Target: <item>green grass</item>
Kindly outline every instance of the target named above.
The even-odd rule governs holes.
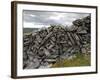
[[[52,66],[53,68],[58,67],[71,67],[84,66],[90,66],[91,65],[90,62],[91,62],[90,59],[90,55],[84,56],[86,55],[78,54],[76,55],[77,57],[70,60],[66,59],[65,59],[58,61]]]
[[[33,33],[31,32],[27,32],[29,33],[23,33],[23,35],[29,35]]]

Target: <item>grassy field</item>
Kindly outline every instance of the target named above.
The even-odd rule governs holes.
[[[85,56],[87,55],[78,54],[75,56],[77,57],[70,60],[66,59],[58,61],[52,66],[52,68],[61,67],[71,67],[84,66],[90,66],[91,65],[90,61],[91,63],[90,59],[90,55]]]
[[[38,28],[23,28],[23,35],[29,35],[33,33],[33,32],[38,30]]]

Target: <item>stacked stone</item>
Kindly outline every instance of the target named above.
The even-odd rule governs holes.
[[[32,33],[28,35],[24,35],[23,42],[23,66],[24,64],[23,68],[26,69],[34,68],[33,69],[39,68],[50,67],[49,65],[48,67],[48,65],[56,63],[56,62],[59,58],[66,59],[70,56],[76,53],[86,53],[87,51],[86,52],[86,47],[83,47],[90,43],[90,37],[91,39],[90,34],[91,36],[90,32],[91,24],[90,16],[88,16],[82,19],[78,19],[74,21],[73,22],[73,26],[75,26],[70,29],[67,29],[67,28],[60,25],[51,25],[50,27],[43,29],[39,29],[41,30]]]

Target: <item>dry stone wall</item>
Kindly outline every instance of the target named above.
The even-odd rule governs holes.
[[[74,21],[73,22],[72,28],[68,28],[61,25],[51,25],[50,27],[43,29],[38,30],[40,31],[32,32],[31,34],[25,35],[23,37],[23,68],[25,69],[29,69],[46,68],[51,67],[51,64],[53,64],[59,59],[67,59],[71,56],[77,53],[79,53],[81,54],[90,52],[90,46],[89,48],[91,41],[91,30],[90,32],[91,24],[91,19],[90,21],[91,17],[89,16],[86,17],[82,19],[78,19]]]

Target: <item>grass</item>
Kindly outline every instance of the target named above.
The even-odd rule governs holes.
[[[29,33],[23,33],[23,35],[29,35],[33,33],[31,32],[27,32]]]
[[[84,66],[90,66],[91,65],[90,62],[91,62],[90,59],[90,55],[84,56],[86,55],[78,54],[75,56],[77,57],[70,60],[66,59],[60,60],[60,63],[58,60],[53,66],[52,64],[52,68],[59,67],[71,67]]]

